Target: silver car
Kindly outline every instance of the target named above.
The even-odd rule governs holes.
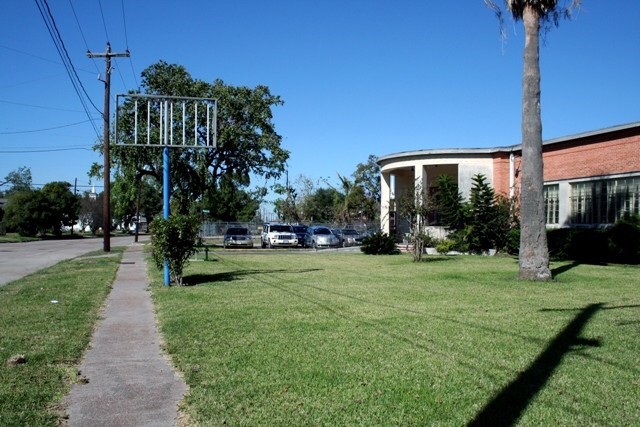
[[[340,245],[343,247],[356,246],[362,244],[362,238],[358,232],[354,229],[340,229],[336,230],[335,234],[339,236],[340,240]]]
[[[249,230],[245,227],[229,227],[226,232],[223,239],[223,248],[236,247],[244,247],[253,248],[253,243],[252,237],[249,233]]]
[[[307,232],[305,238],[305,247],[311,247],[315,249],[322,248],[335,247],[339,247],[340,243],[340,238],[331,232],[330,228],[323,226],[312,226],[307,229]]]

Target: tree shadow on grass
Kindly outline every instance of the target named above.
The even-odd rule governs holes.
[[[426,256],[428,257],[424,257],[419,261],[422,263],[431,263],[444,262],[448,262],[453,260],[453,257],[447,256]]]
[[[575,261],[573,261],[573,262],[553,268],[551,271],[552,275],[554,278],[560,275],[565,272],[570,270],[580,265],[582,263]]]
[[[601,345],[600,340],[579,338],[583,328],[598,311],[604,307],[602,303],[589,305],[581,310],[574,318],[549,344],[546,348],[531,364],[526,370],[520,373],[516,379],[502,389],[476,416],[467,426],[511,426],[515,424],[533,399],[544,387],[566,354],[586,346],[597,347]]]
[[[229,282],[239,280],[244,277],[251,276],[257,276],[276,273],[283,274],[287,273],[292,274],[298,274],[316,271],[320,271],[320,269],[306,269],[292,270],[279,269],[275,270],[242,270],[210,274],[194,274],[183,277],[183,286],[191,286]]]

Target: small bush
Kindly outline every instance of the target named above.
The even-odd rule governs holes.
[[[446,254],[451,251],[454,250],[455,245],[456,247],[456,243],[452,240],[448,239],[442,239],[437,243],[435,247],[438,253],[441,254]]]
[[[362,252],[369,255],[392,255],[399,254],[400,252],[397,247],[395,238],[386,234],[387,233],[378,232],[370,236],[365,237],[362,242],[361,249]]]
[[[612,228],[608,230],[609,240],[609,252],[611,261],[615,262],[631,264],[636,264],[640,263],[640,222],[636,219],[631,218],[618,221]]]
[[[588,263],[604,263],[608,262],[634,264],[640,263],[640,221],[628,218],[619,221],[608,229],[557,229],[548,231],[547,236],[550,257],[559,260],[571,260]]]
[[[196,251],[195,247],[199,229],[199,219],[195,216],[179,215],[171,215],[168,220],[158,216],[151,225],[153,251],[152,249],[152,255],[157,268],[163,269],[165,260],[168,262],[169,270],[173,282],[178,285],[182,285],[182,280],[183,270],[189,259]]]

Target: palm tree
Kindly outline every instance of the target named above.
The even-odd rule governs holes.
[[[576,7],[581,0],[570,0],[571,4],[566,7],[558,7],[557,0],[505,0],[506,7],[516,21],[522,20],[525,32],[524,60],[522,85],[523,89],[522,108],[522,163],[521,186],[521,230],[519,260],[519,279],[545,281],[550,280],[552,276],[549,267],[549,258],[546,233],[543,193],[542,128],[540,102],[540,91],[539,37],[541,25],[557,24],[560,17],[567,17],[571,8]],[[501,9],[491,0],[485,0],[485,3],[495,11],[498,17],[502,21]]]

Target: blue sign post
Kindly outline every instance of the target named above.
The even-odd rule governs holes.
[[[216,99],[137,94],[118,94],[116,98],[116,116],[115,120],[116,136],[117,145],[144,147],[163,147],[163,216],[166,221],[170,215],[170,163],[169,148],[196,149],[210,149],[215,148],[217,139],[217,103]],[[118,132],[118,117],[123,114],[127,114],[130,119],[128,128]],[[164,265],[164,286],[170,286],[170,271],[168,262],[165,258]],[[124,141],[118,141],[118,136],[123,136]],[[123,104],[119,105],[122,98]]]

